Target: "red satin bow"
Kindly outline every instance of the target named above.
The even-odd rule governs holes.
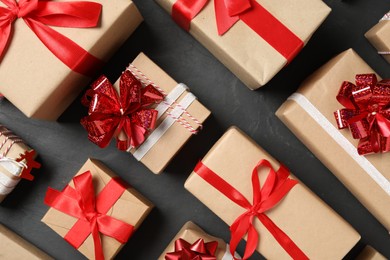
[[[267,159],[263,159],[257,164],[252,173],[253,201],[252,205],[241,193],[219,176],[201,162],[200,161],[194,170],[197,174],[228,198],[240,206],[246,209],[246,212],[239,216],[230,227],[231,234],[230,249],[231,254],[233,255],[241,239],[247,234],[247,242],[243,259],[248,259],[254,253],[259,241],[259,235],[255,228],[253,223],[257,217],[289,255],[294,259],[309,259],[287,235],[275,225],[265,212],[276,206],[298,182],[298,181],[289,178],[289,170],[282,165],[276,173]],[[261,167],[269,168],[269,174],[262,188],[260,188],[260,183],[258,173]]]
[[[181,238],[175,241],[175,251],[166,254],[165,257],[166,260],[216,260],[215,254],[218,247],[218,241],[213,241],[206,243],[201,238],[196,241],[192,244],[189,243]]]
[[[68,186],[61,192],[53,189],[49,187],[45,197],[45,204],[78,219],[77,221],[64,237],[64,239],[77,249],[81,246],[90,234],[92,234],[95,251],[95,259],[104,260],[104,254],[99,233],[112,237],[121,243],[126,243],[132,234],[134,227],[131,225],[107,215],[106,215],[109,210],[121,196],[126,188],[116,179],[111,179],[100,193],[95,198],[95,193],[92,181],[92,174],[88,171],[73,178],[75,188]]]
[[[88,136],[91,141],[101,147],[106,147],[109,143],[112,137],[116,137],[118,150],[126,150],[130,147],[137,147],[145,140],[145,136],[148,130],[154,129],[158,111],[147,107],[151,105],[163,101],[164,95],[151,85],[142,88],[141,84],[130,71],[126,70],[121,76],[120,81],[120,96],[106,77],[102,76],[92,84],[92,88],[85,94],[84,103],[87,107],[89,102],[89,109],[88,116],[82,118],[81,123],[88,132]],[[122,130],[126,135],[126,140],[120,140],[119,135]],[[91,101],[87,101],[87,97],[91,97]]]
[[[390,152],[390,79],[378,81],[375,74],[361,74],[356,76],[356,85],[348,81],[343,82],[336,99],[346,108],[338,110],[334,113],[337,123],[339,129],[349,128],[354,139],[360,139],[357,150],[360,155],[371,153]]]
[[[98,68],[102,67],[103,62],[89,53],[70,39],[54,30],[50,26],[54,26],[78,28],[82,28],[97,27],[102,7],[101,4],[90,2],[56,2],[41,0],[21,0],[17,2],[14,0],[0,0],[8,8],[0,7],[0,60],[4,55],[12,34],[12,24],[17,18],[22,18],[24,21],[50,51],[67,66],[74,71],[90,77]]]

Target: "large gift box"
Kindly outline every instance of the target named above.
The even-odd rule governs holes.
[[[343,107],[336,98],[339,94],[343,82],[350,81],[346,85],[354,84],[353,88],[358,87],[355,83],[356,75],[374,73],[373,69],[362,60],[354,51],[350,49],[338,55],[318,70],[302,84],[300,88],[280,107],[276,114],[287,126],[324,164],[389,231],[390,229],[390,153],[381,153],[361,155],[370,146],[366,146],[358,139],[354,139],[356,133],[367,128],[364,124],[355,125],[353,133],[348,129],[339,129],[334,113]],[[388,103],[389,95],[387,86],[387,92],[377,85],[379,92],[375,90],[373,97],[381,97],[385,95]],[[365,94],[362,98],[354,99],[364,106],[365,97],[370,97],[366,91],[356,89],[355,94]],[[390,150],[389,138],[383,138],[382,149]],[[372,115],[378,114],[373,110]],[[367,89],[364,85],[361,89]]]
[[[86,104],[89,108],[88,116],[84,117],[81,122],[88,132],[89,139],[101,147],[105,147],[114,136],[117,140],[118,149],[130,152],[138,160],[148,167],[152,172],[157,174],[161,172],[193,134],[195,134],[202,128],[202,124],[210,114],[210,111],[199,102],[194,94],[190,92],[187,86],[182,83],[178,83],[167,74],[144,54],[140,53],[122,74],[120,78],[112,85],[106,77],[102,76],[92,84],[91,89],[87,91],[85,98],[89,100]]]
[[[390,10],[380,21],[365,34],[365,36],[375,48],[381,56],[382,55],[390,64]]]
[[[366,246],[362,252],[359,255],[356,260],[385,260],[388,258],[386,258],[378,252],[373,248],[369,246]]]
[[[172,0],[156,0],[172,17],[177,23],[187,30],[246,85],[251,89],[256,89],[264,85],[278,73],[287,63],[291,61],[309,40],[313,34],[325,19],[331,10],[322,0],[287,0],[282,1],[264,0],[244,0],[239,2],[222,0],[200,1]]]
[[[0,259],[15,260],[21,259],[38,260],[38,259],[43,260],[49,260],[54,259],[36,247],[1,224],[0,225],[0,242],[1,246],[0,255]]]
[[[247,259],[251,253],[255,249],[268,259],[342,259],[356,244],[360,238],[359,234],[344,220],[303,184],[298,182],[285,167],[281,165],[246,135],[236,128],[231,128],[223,136],[211,149],[198,165],[185,183],[185,188],[188,190],[230,226],[231,234],[230,249],[234,250],[238,242],[243,238],[247,239],[246,251],[243,257]]]
[[[133,233],[139,227],[151,210],[153,205],[133,188],[130,187],[99,161],[94,159],[89,159],[83,166],[70,183],[60,192],[49,187],[45,199],[45,203],[51,207],[41,220],[89,259],[113,259]]]
[[[50,120],[56,120],[77,96],[90,80],[93,75],[101,68],[117,48],[121,46],[142,20],[141,16],[133,2],[129,0],[94,0],[90,2],[82,2],[62,0],[58,1],[26,0],[0,2],[0,7],[5,7],[5,18],[11,20],[0,25],[0,29],[5,32],[0,40],[0,57],[2,56],[0,75],[0,92],[26,115],[34,118]],[[6,32],[10,32],[8,43],[5,38]],[[18,12],[19,18],[12,13]]]

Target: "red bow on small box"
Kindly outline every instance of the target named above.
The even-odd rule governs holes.
[[[362,155],[371,153],[390,152],[390,79],[378,81],[375,74],[361,74],[356,76],[356,85],[348,81],[343,82],[336,99],[346,108],[338,110],[334,113],[339,130],[349,127],[354,139],[360,139],[357,149],[359,154]]]
[[[201,238],[196,241],[192,244],[189,243],[181,238],[175,241],[175,251],[166,254],[165,257],[166,260],[216,260],[215,254],[218,247],[218,241],[213,241],[206,243]]]
[[[164,95],[151,85],[142,88],[142,84],[135,77],[130,71],[126,70],[121,76],[120,81],[120,93],[119,97],[113,86],[105,76],[102,76],[91,85],[92,89],[88,90],[84,99],[84,104],[89,107],[88,116],[82,118],[81,123],[88,133],[88,139],[102,148],[107,146],[112,138],[116,136],[118,149],[122,150],[126,150],[131,147],[136,147],[143,143],[147,131],[155,128],[155,124],[158,111],[147,107],[160,102],[164,99]],[[121,140],[119,136],[122,130],[126,136],[126,140]],[[86,99],[90,96],[91,100]]]

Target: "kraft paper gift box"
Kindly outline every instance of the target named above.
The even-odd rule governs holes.
[[[313,153],[354,195],[386,228],[390,231],[390,198],[389,189],[390,171],[390,153],[359,155],[356,148],[359,140],[353,138],[349,129],[338,130],[334,112],[344,107],[335,99],[344,80],[354,83],[356,74],[376,73],[353,50],[349,49],[335,57],[318,70],[303,83],[296,93],[291,96],[278,110],[276,114],[286,125]],[[322,127],[325,123],[326,128]]]
[[[44,260],[49,260],[54,259],[33,245],[4,226],[0,224],[0,243],[2,247],[0,253],[0,258],[10,260],[24,259],[39,260],[37,259]]]
[[[378,52],[380,54],[390,63],[390,10],[380,21],[365,34],[365,36],[375,48]]]
[[[1,61],[0,80],[0,92],[27,116],[39,119],[56,120],[72,102],[89,82],[91,78],[72,70],[55,56],[38,38],[21,18],[13,21],[13,31],[8,47]],[[107,61],[117,48],[119,48],[142,21],[142,17],[133,2],[129,0],[90,0],[102,5],[102,11],[97,27],[89,28],[74,28],[50,27],[70,39],[100,60]],[[67,21],[67,17],[63,15],[63,20]],[[63,0],[57,2],[69,2]],[[98,73],[92,70],[92,74]],[[1,2],[0,6],[5,6]]]
[[[120,196],[109,209],[106,215],[133,226],[135,232],[153,208],[153,204],[145,198],[133,188],[128,187]],[[100,196],[101,191],[104,191],[105,186],[110,183],[113,178],[117,178],[114,173],[101,162],[94,159],[88,159],[86,162],[75,176],[80,176],[87,171],[90,171],[92,178],[95,194]],[[73,227],[78,220],[78,219],[60,211],[52,207],[48,211],[42,219],[42,221],[62,237],[66,237],[68,233]],[[121,249],[125,245],[113,238],[99,233],[105,260],[106,259],[112,259]],[[77,250],[90,260],[95,258],[94,248],[95,248],[92,236],[90,233],[89,235]],[[45,199],[46,204],[48,200],[49,189]],[[74,187],[73,180],[69,184],[69,186]],[[109,191],[109,193],[116,193],[116,190]]]
[[[216,17],[214,4],[215,0],[207,1],[206,5],[200,12],[191,22],[189,30],[190,34],[203,45],[222,63],[232,72],[248,87],[253,90],[265,85],[270,80],[288,63],[287,58],[292,59],[302,46],[307,43],[313,34],[329,14],[331,10],[322,0],[295,0],[281,1],[263,0],[251,1],[253,7],[256,2],[266,9],[273,17],[286,27],[288,31],[294,35],[292,40],[288,40],[284,29],[279,29],[281,26],[267,20],[267,14],[254,14],[256,25],[265,31],[262,37],[241,20],[232,26],[226,33],[221,36],[218,33],[216,22]],[[181,2],[181,0],[155,0],[171,15],[176,2]],[[282,55],[283,51],[276,51],[281,46],[283,47],[293,43],[299,42],[298,46],[291,47],[287,54]],[[277,48],[272,46],[280,46]]]
[[[297,183],[275,207],[265,212],[265,215],[297,245],[309,259],[342,259],[356,244],[360,238],[359,234],[345,221],[302,183]],[[208,168],[239,192],[251,203],[253,194],[251,179],[252,171],[258,162],[263,159],[268,160],[276,171],[280,167],[279,163],[252,140],[237,128],[233,127],[229,129],[211,149],[203,159],[201,163]],[[247,211],[228,198],[197,173],[195,168],[185,183],[185,188],[189,191],[225,222],[230,225],[242,214]],[[262,254],[266,259],[292,259],[278,243],[268,230],[255,218],[254,226],[259,235],[259,241],[256,250]],[[263,186],[266,172],[260,169],[260,182]],[[290,174],[290,178],[296,178]]]
[[[386,258],[370,246],[366,246],[362,252],[361,252],[357,258],[357,260],[386,260]]]

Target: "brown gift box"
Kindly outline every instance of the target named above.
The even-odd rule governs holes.
[[[22,19],[17,19],[13,25],[13,37],[1,63],[0,78],[0,91],[6,98],[23,112],[26,116],[46,120],[56,120],[78,95],[89,82],[89,78],[71,70],[49,51],[25,23]],[[75,42],[93,55],[105,61],[120,47],[141,22],[142,18],[134,3],[129,0],[92,0],[103,5],[102,12],[99,25],[95,28],[68,28],[52,27],[57,31]]]
[[[137,229],[151,211],[153,204],[146,199],[133,188],[129,187],[107,213],[108,215],[132,225]],[[87,161],[75,176],[82,174],[87,171],[91,172],[95,189],[95,193],[98,194],[115,175],[112,171],[99,161],[94,159],[88,159]],[[42,221],[62,237],[64,237],[77,221],[77,219],[51,207],[42,219]],[[119,252],[124,245],[113,238],[106,236],[100,234],[104,255],[105,259],[111,259]],[[94,259],[94,245],[92,235],[90,235],[78,249],[83,255],[90,259]],[[69,181],[69,185],[73,187],[73,181]]]
[[[48,255],[13,232],[4,226],[0,224],[0,242],[1,246],[0,255],[0,259],[15,260],[24,259],[33,260],[42,259],[46,260],[53,259]]]
[[[279,109],[276,114],[287,126],[322,162],[359,200],[389,231],[390,229],[390,197],[348,153],[297,103],[291,100],[287,100]],[[355,82],[355,74],[374,73],[374,71],[351,49],[338,55],[318,70],[303,83],[297,92],[305,96],[334,127],[340,133],[354,146],[353,153],[358,143],[358,140],[353,139],[349,129],[338,130],[335,118],[333,113],[343,106],[335,99],[338,92],[343,81]],[[390,153],[374,154],[363,156],[388,180],[390,180]]]
[[[304,184],[300,183],[293,188],[274,208],[266,212],[267,216],[284,232],[288,235],[303,252],[311,259],[341,259],[353,248],[360,238],[359,234],[324,202],[309,190]],[[246,197],[248,201],[252,201],[252,187],[251,178],[252,170],[261,159],[269,160],[276,171],[279,167],[279,163],[268,154],[252,140],[238,129],[233,127],[226,132],[207,154],[202,161],[205,165],[231,185]],[[245,210],[233,202],[204,180],[197,174],[193,172],[185,183],[185,187],[216,214],[230,226]],[[292,259],[256,217],[255,226],[260,238],[257,249],[266,259]],[[260,174],[260,182],[263,183],[267,174]]]
[[[359,255],[356,260],[386,260],[386,258],[370,246],[366,246],[362,252]]]
[[[222,36],[218,35],[215,17],[214,6],[214,1],[209,1],[208,5],[191,21],[190,33],[201,43],[219,60],[241,80],[245,85],[251,89],[256,89],[264,85],[278,73],[287,63],[286,59],[255,32],[243,22],[239,21],[227,32]],[[331,10],[322,0],[286,0],[282,1],[264,0],[256,0],[274,16],[286,26],[306,44],[312,35],[325,19]],[[155,0],[171,15],[172,7],[177,0]]]
[[[370,42],[377,50],[379,52],[390,52],[390,20],[381,20],[381,21],[369,30],[365,35],[365,36]],[[387,55],[383,55],[383,56],[390,64],[390,54],[385,54]],[[390,17],[390,10],[388,16]]]

